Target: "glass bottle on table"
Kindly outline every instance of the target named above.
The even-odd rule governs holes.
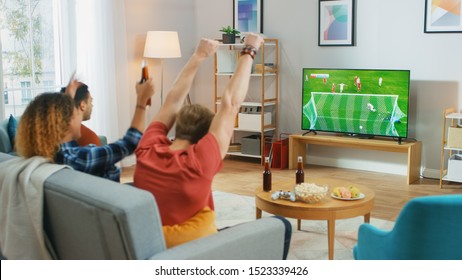
[[[298,156],[297,162],[296,179],[296,184],[300,184],[304,182],[304,177],[303,162],[303,158],[302,156]]]
[[[141,71],[141,76],[140,85],[149,79],[149,74],[148,67],[145,61],[146,60],[142,60],[141,67],[142,73]],[[147,101],[146,106],[151,106],[151,96]]]
[[[264,169],[263,174],[263,190],[268,192],[271,191],[272,187],[272,176],[270,168],[269,157],[265,157]]]

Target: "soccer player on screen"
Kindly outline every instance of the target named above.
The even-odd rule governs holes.
[[[376,110],[372,104],[370,103],[367,104],[367,109],[372,112],[376,112]]]

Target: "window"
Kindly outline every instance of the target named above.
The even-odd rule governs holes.
[[[6,87],[5,88],[3,92],[4,98],[4,104],[6,105],[10,104],[9,103],[8,91]]]
[[[61,71],[55,67],[59,67],[59,51],[55,47],[59,41],[56,22],[59,0],[0,0],[0,27],[1,53],[2,57],[0,61],[1,65],[3,83],[9,85],[8,92],[4,88],[5,116],[10,114],[20,115],[31,100],[38,94],[44,92],[52,83],[53,87],[60,82],[56,74]]]
[[[21,87],[21,103],[26,105],[27,104],[32,100],[32,95],[30,87],[31,86],[31,82],[25,81],[21,82],[20,81]]]
[[[47,80],[43,82],[43,87],[44,85],[43,91],[46,92],[54,92],[55,90],[55,84],[53,80]]]

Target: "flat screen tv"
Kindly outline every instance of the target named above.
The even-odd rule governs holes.
[[[394,137],[400,139],[407,138],[408,130],[408,114],[410,75],[410,70],[348,69],[308,68],[303,68],[302,103],[302,130],[334,132],[367,137],[377,136]]]

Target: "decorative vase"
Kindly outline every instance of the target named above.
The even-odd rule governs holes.
[[[235,42],[235,35],[233,34],[224,34],[226,33],[222,34],[222,38],[223,44],[234,44]]]

